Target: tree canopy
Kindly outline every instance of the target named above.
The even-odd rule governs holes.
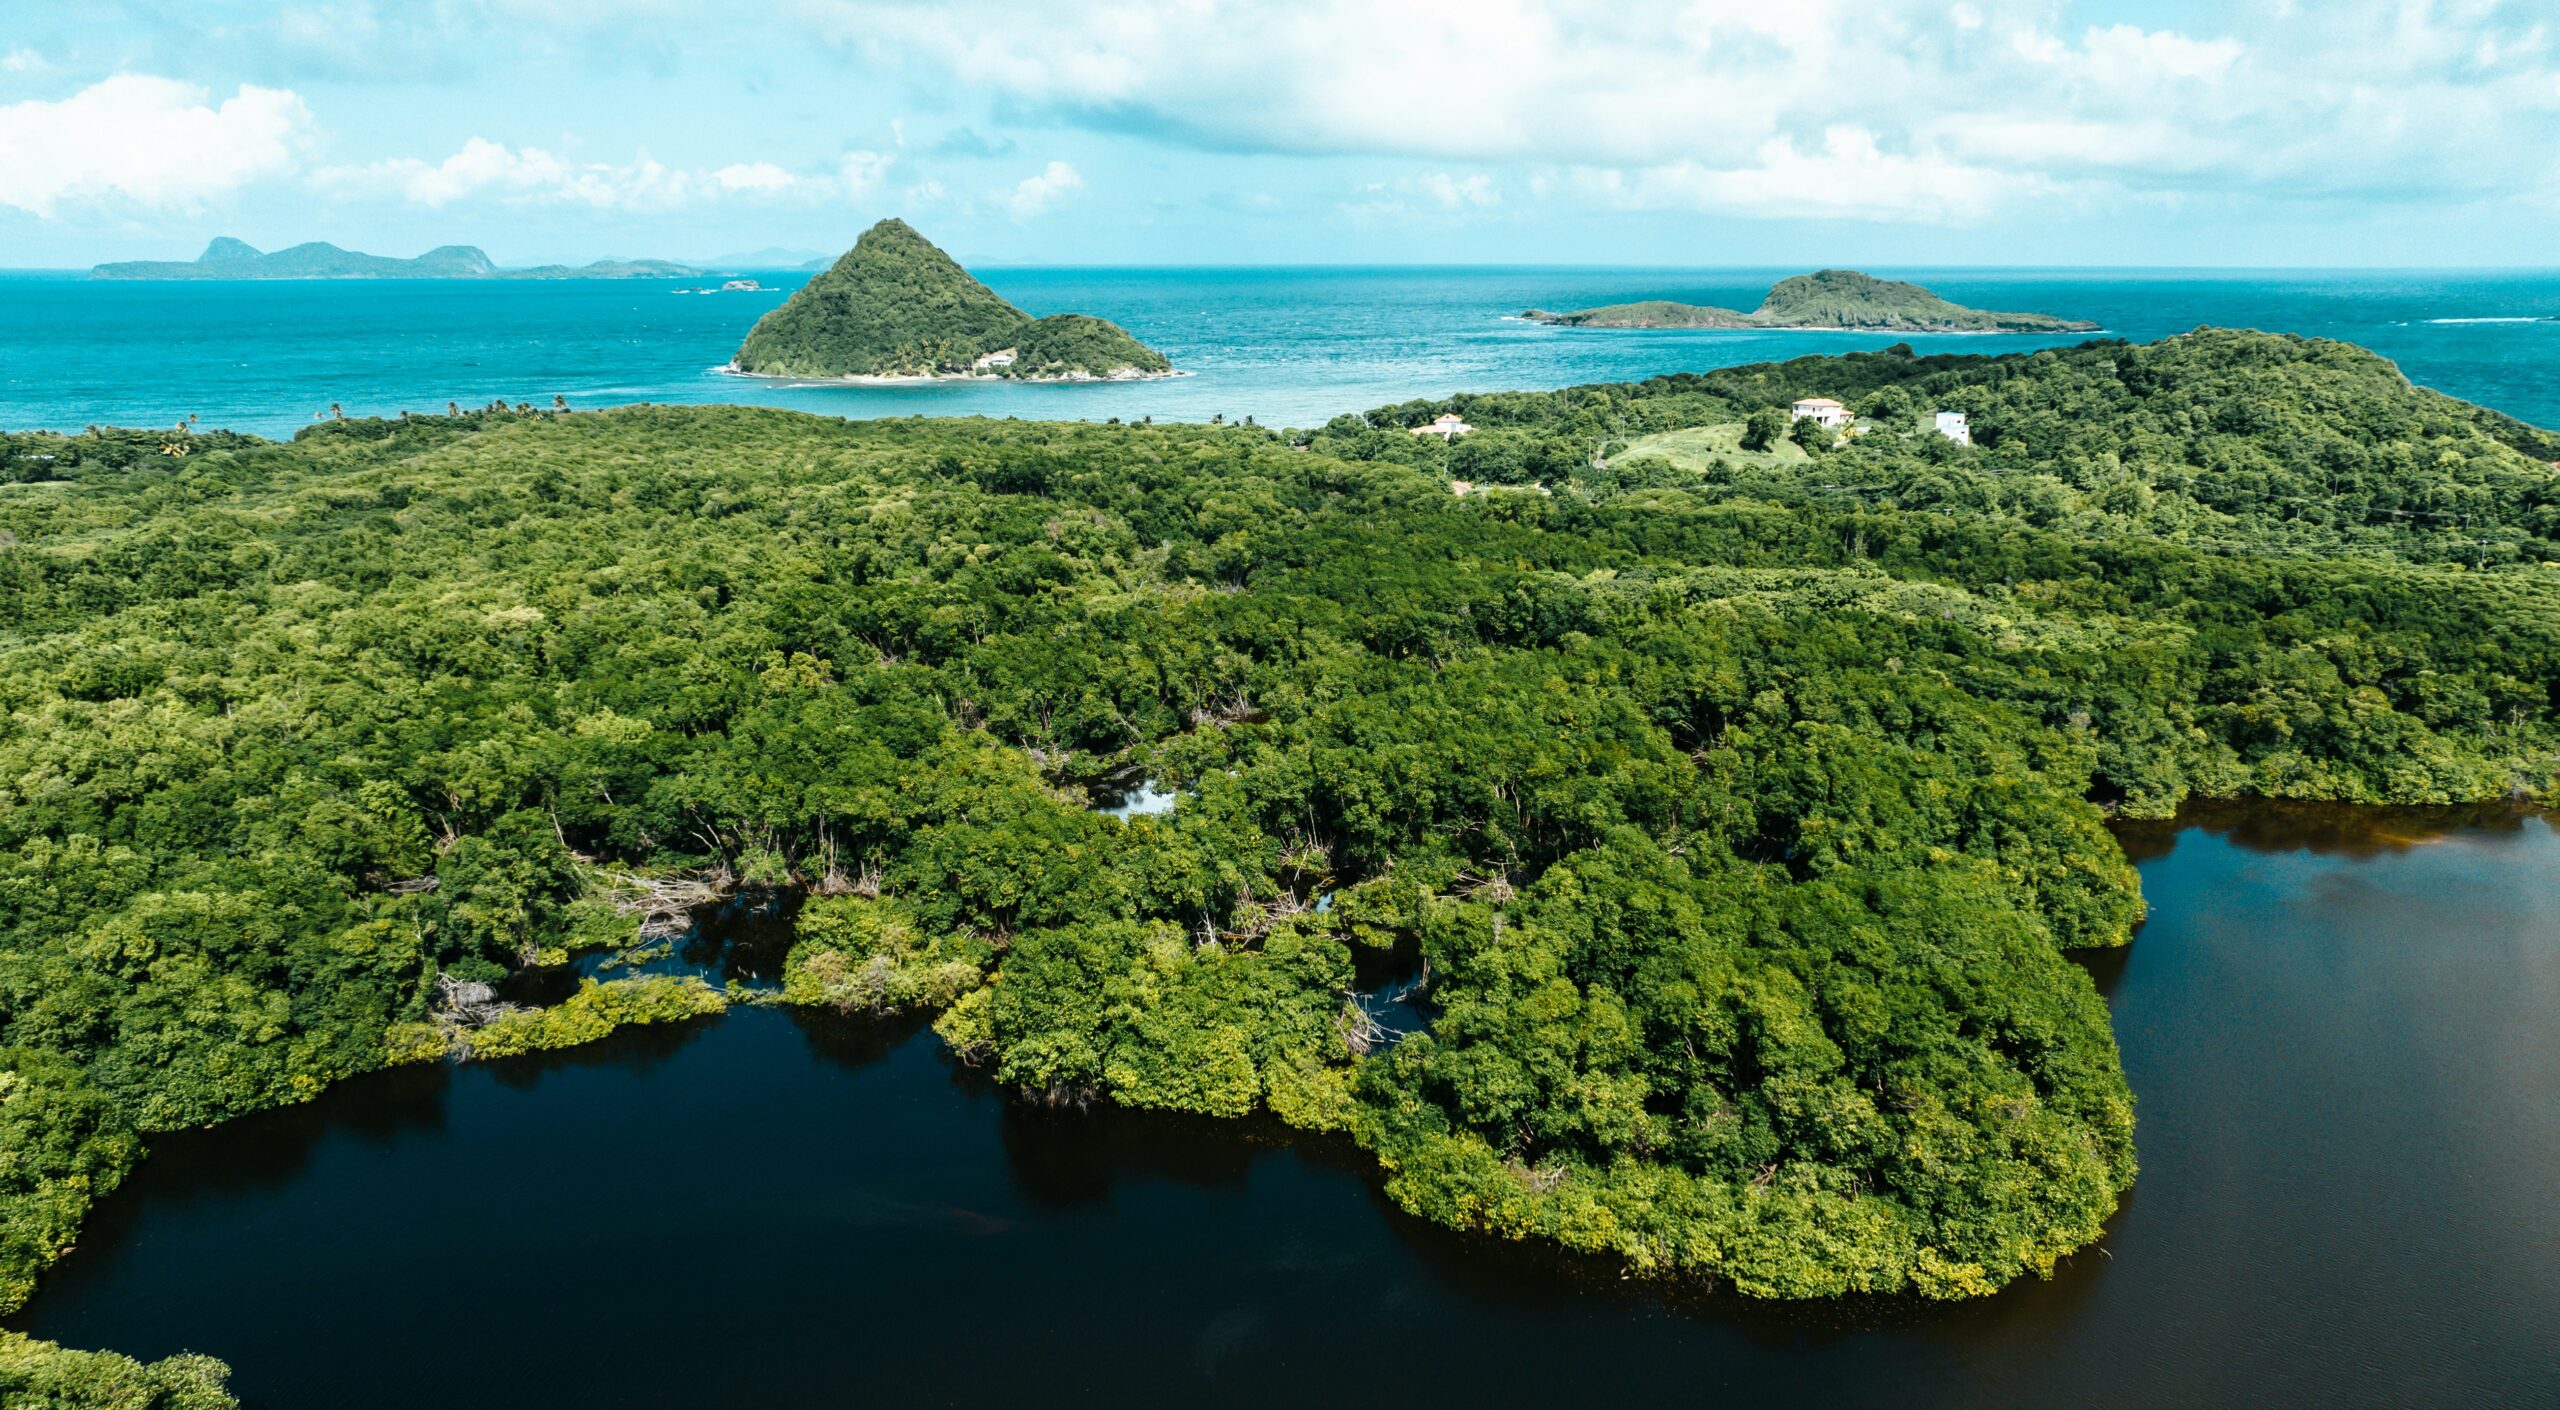
[[[717,1010],[724,996],[695,982],[615,980],[539,1012],[473,1018],[469,987],[630,935],[629,888],[674,883],[805,888],[783,1001],[933,1012],[952,1050],[1028,1098],[1245,1114],[1349,1133],[1377,1156],[1402,1207],[1448,1226],[1551,1241],[1763,1296],[1982,1294],[2088,1244],[2135,1175],[2134,1112],[2098,992],[2067,950],[2124,943],[2143,905],[2106,813],[2163,816],[2193,793],[2425,803],[2553,791],[2560,688],[2560,501],[2549,434],[2410,386],[2377,357],[2332,343],[2212,332],[1995,359],[1858,354],[1614,386],[1410,403],[1289,435],[1248,427],[830,419],[704,407],[327,422],[284,444],[182,432],[0,437],[0,1301],[14,1306],[156,1133],[297,1100],[387,1062],[518,1051]],[[1739,422],[1818,393],[1857,407],[1864,430],[1820,458],[1682,462],[1609,453],[1651,433]],[[1355,975],[1363,949],[1416,963],[1424,1025],[1392,1033]],[[1179,791],[1170,814],[1115,818],[1092,805],[1135,775]],[[1483,428],[1451,445],[1404,431],[1447,409]],[[1923,429],[1941,406],[1972,415],[1971,448]],[[1462,497],[1449,480],[1473,463],[1502,470]]]
[[[1105,319],[1073,314],[1034,319],[984,285],[904,222],[892,217],[867,230],[849,252],[758,321],[734,357],[738,370],[772,376],[928,375],[977,371],[982,360],[1012,349],[1013,361],[983,369],[1020,377],[1106,376],[1167,371],[1168,360]]]
[[[1824,270],[1780,280],[1752,312],[1662,300],[1649,300],[1560,312],[1531,309],[1522,316],[1546,324],[1608,328],[1766,329],[1771,328],[1874,329],[1920,332],[1999,332],[2044,333],[2097,331],[2098,324],[2044,314],[1977,310],[1953,303],[1917,284],[1879,279],[1855,271]]]

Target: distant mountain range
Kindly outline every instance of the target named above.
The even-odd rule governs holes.
[[[132,261],[101,264],[92,269],[93,278],[133,280],[454,279],[587,279],[699,277],[703,269],[663,260],[603,260],[580,266],[552,265],[502,269],[476,246],[447,245],[406,260],[346,250],[324,242],[311,242],[267,253],[233,237],[216,237],[196,261]]]
[[[1839,329],[1903,332],[2003,332],[2048,333],[2097,331],[2099,324],[2042,314],[1984,311],[1955,304],[1916,284],[1878,279],[1855,271],[1825,270],[1779,281],[1753,313],[1656,299],[1559,313],[1532,309],[1523,314],[1529,320],[1556,325],[1610,328],[1778,330]]]

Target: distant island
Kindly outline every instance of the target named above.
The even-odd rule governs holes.
[[[2099,324],[2035,313],[1985,311],[1954,304],[1918,284],[1878,279],[1856,271],[1826,270],[1781,280],[1753,313],[1656,299],[1559,313],[1531,308],[1522,316],[1549,325],[1608,328],[1769,330],[1864,330],[1894,332],[1977,332],[2060,333],[2097,331]]]
[[[772,376],[892,378],[996,377],[1057,381],[1122,380],[1171,374],[1170,361],[1109,321],[1077,313],[1034,318],[999,296],[904,222],[891,217],[869,228],[851,250],[754,325],[730,366],[735,372]]]
[[[217,236],[195,261],[133,261],[99,264],[92,271],[92,278],[130,280],[488,279],[597,279],[697,277],[703,269],[663,260],[602,260],[579,266],[554,264],[522,268],[501,268],[476,246],[447,245],[407,259],[351,251],[321,241],[265,253],[239,239]]]

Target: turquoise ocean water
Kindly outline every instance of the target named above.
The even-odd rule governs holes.
[[[1653,296],[1749,308],[1783,271],[1476,268],[997,269],[980,272],[999,291],[1034,313],[1082,311],[1117,320],[1194,375],[1140,384],[857,386],[743,379],[718,372],[749,326],[807,275],[758,273],[771,292],[676,295],[704,281],[123,283],[52,272],[0,272],[0,429],[168,424],[193,413],[202,423],[283,436],[339,403],[351,416],[566,396],[572,404],[747,402],[848,416],[976,414],[1046,418],[1240,419],[1294,427],[1409,398],[1609,381],[1892,343],[1897,335],[1551,329],[1512,316],[1530,306],[1570,308]],[[2143,341],[2211,323],[2357,341],[2397,361],[2414,380],[2547,426],[2560,426],[2560,272],[2201,272],[1879,270],[1919,281],[1964,304],[2093,318],[2111,334]],[[1944,335],[1907,338],[1924,351],[1999,352],[2077,339]]]

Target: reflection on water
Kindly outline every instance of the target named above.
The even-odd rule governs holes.
[[[2317,855],[2365,858],[2440,841],[2462,833],[2516,832],[2544,813],[2526,803],[2502,802],[2432,807],[2383,808],[2336,803],[2257,800],[2194,800],[2182,808],[2174,820],[2120,820],[2111,827],[2129,857],[2138,864],[2168,855],[2181,833],[2199,830],[2217,835],[2246,850],[2263,853],[2306,851]]]
[[[916,1040],[929,1027],[929,1017],[919,1014],[876,1016],[865,1013],[840,1013],[832,1009],[794,1007],[777,1009],[799,1030],[811,1057],[852,1071],[878,1062],[900,1047]],[[955,1067],[955,1079],[966,1080],[972,1070]]]
[[[1100,786],[1096,791],[1096,810],[1107,816],[1123,819],[1146,816],[1162,816],[1172,814],[1180,797],[1176,791],[1161,788],[1154,778],[1141,776],[1124,784]]]
[[[2142,1180],[2103,1241],[2043,1282],[1956,1307],[1873,1301],[1778,1307],[1622,1278],[1614,1265],[1458,1235],[1397,1214],[1359,1150],[1257,1123],[1014,1105],[946,1054],[922,1023],[761,1009],[516,1062],[376,1074],[301,1108],[164,1139],[19,1321],[38,1334],[152,1356],[190,1347],[226,1356],[253,1405],[445,1408],[457,1398],[456,1364],[504,1403],[552,1406],[979,1403],[1197,1400],[1265,1405],[1360,1394],[1427,1404],[1717,1400],[1906,1406],[2560,1403],[2560,1200],[2560,840],[2547,820],[2503,810],[2456,817],[2289,809],[2198,817],[2174,833],[2127,829],[2154,911],[2134,945],[2098,962],[2141,1111]],[[1363,987],[1402,982],[1391,955],[1363,965]]]
[[[676,934],[634,938],[627,946],[581,952],[563,964],[522,969],[508,976],[498,989],[501,999],[526,1006],[549,1007],[572,996],[583,979],[604,980],[654,974],[699,977],[716,987],[778,990],[794,935],[794,922],[806,895],[797,889],[744,890],[692,913],[690,927]]]

